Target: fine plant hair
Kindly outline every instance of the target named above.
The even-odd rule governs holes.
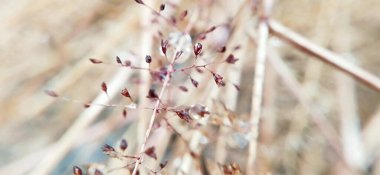
[[[310,117],[310,122],[314,124],[324,140],[328,148],[345,171],[355,174],[365,169],[362,165],[355,166],[350,163],[343,150],[345,146],[339,143],[340,136],[333,124],[328,120],[324,113],[313,108],[313,103],[302,89],[301,83],[297,80],[283,60],[280,53],[271,41],[271,38],[277,38],[295,49],[311,56],[352,77],[356,80],[375,90],[380,92],[380,79],[360,67],[348,62],[339,55],[316,44],[289,29],[271,17],[273,0],[244,1],[235,16],[226,21],[214,24],[205,18],[200,19],[198,10],[186,9],[171,3],[165,3],[152,5],[145,0],[135,0],[136,5],[146,11],[145,25],[150,27],[143,37],[149,38],[145,45],[147,52],[138,54],[130,48],[129,57],[119,56],[110,59],[94,57],[86,58],[92,66],[121,68],[132,72],[126,84],[111,80],[98,81],[98,88],[104,100],[88,101],[67,96],[52,89],[44,90],[48,96],[61,100],[81,105],[87,111],[93,110],[97,113],[104,108],[120,110],[120,121],[133,117],[142,133],[137,132],[135,141],[121,137],[118,143],[108,143],[98,146],[100,150],[111,159],[121,162],[122,166],[118,167],[104,166],[100,168],[96,166],[72,165],[72,175],[93,174],[106,174],[126,170],[131,174],[190,174],[196,172],[200,174],[210,174],[213,170],[226,175],[253,174],[262,171],[257,167],[265,167],[265,161],[260,162],[260,151],[261,121],[264,115],[266,73],[270,64],[294,98]],[[48,174],[69,150],[76,140],[71,137],[87,127],[95,120],[94,116],[80,118],[62,137],[56,146],[58,153],[41,161],[32,174]],[[233,76],[243,72],[235,73],[231,70],[241,69],[242,64],[252,64],[253,74],[249,76],[252,81],[250,92],[249,116],[240,116],[236,110],[237,99],[228,98],[241,92],[241,84]],[[176,157],[168,150],[175,146],[181,147],[181,163],[176,162]],[[179,140],[176,145],[169,145],[162,137]],[[239,152],[235,155],[226,149],[227,142]],[[234,35],[245,36],[246,42],[235,41]],[[115,96],[121,98],[125,103],[113,102]],[[254,54],[249,55],[253,47]]]

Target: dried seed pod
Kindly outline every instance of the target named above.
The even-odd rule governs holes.
[[[119,146],[122,151],[124,151],[128,148],[128,144],[126,140],[124,139],[122,139],[120,145]]]
[[[108,91],[107,84],[104,82],[102,82],[101,87],[102,91],[104,91],[107,95],[107,89]]]
[[[53,97],[58,97],[59,95],[54,91],[50,90],[46,90],[44,91],[48,96]]]
[[[163,11],[165,8],[165,4],[161,4],[160,7],[160,11]]]
[[[126,118],[127,116],[127,110],[125,109],[124,108],[122,114],[123,118]]]
[[[186,10],[184,10],[179,16],[179,20],[182,20],[180,21],[184,20],[184,18],[188,15],[188,11]]]
[[[145,59],[146,63],[151,63],[152,61],[152,57],[150,55],[146,55]]]
[[[140,4],[144,4],[145,3],[141,0],[135,0],[136,3]]]
[[[198,81],[197,81],[190,77],[191,82],[194,86],[195,87],[197,88],[199,84]]]
[[[166,55],[167,51],[168,44],[168,40],[161,40],[161,49],[164,55]]]
[[[230,64],[234,64],[235,62],[239,60],[240,59],[235,58],[233,54],[229,54],[225,60],[226,62]]]
[[[217,87],[225,86],[225,82],[223,81],[223,77],[220,75],[213,72],[212,73],[215,83],[219,86]]]
[[[196,43],[194,46],[194,54],[197,56],[201,53],[202,49],[202,44],[200,43]]]
[[[121,57],[116,56],[116,61],[118,64],[122,64],[122,62],[120,58]]]
[[[157,160],[157,156],[155,152],[155,147],[151,147],[147,148],[144,152],[145,154],[154,159]]]
[[[83,175],[83,173],[81,169],[82,168],[77,167],[79,166],[74,166],[73,169],[73,175]]]
[[[99,64],[103,63],[103,61],[93,58],[88,59],[94,64]]]
[[[121,92],[122,95],[128,98],[133,101],[133,99],[132,99],[130,94],[127,88],[124,88]]]

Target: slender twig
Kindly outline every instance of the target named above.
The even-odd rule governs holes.
[[[153,110],[153,112],[150,119],[149,124],[144,137],[143,142],[140,148],[139,158],[138,163],[135,164],[132,175],[136,175],[138,168],[139,164],[143,161],[144,153],[147,141],[153,127],[153,125],[157,115],[157,111],[161,103],[160,101],[162,100],[164,94],[167,87],[168,86],[171,79],[172,74],[175,70],[174,69],[175,56],[173,56],[172,60],[169,66],[167,74],[166,74],[164,82],[158,97],[158,99]]]
[[[342,58],[336,54],[330,51],[315,44],[310,41],[287,28],[274,20],[269,20],[268,22],[271,33],[283,39],[306,53],[310,54],[333,66],[346,73],[352,76],[356,79],[378,91],[380,91],[380,79],[374,75],[361,68],[346,61]]]
[[[257,142],[259,129],[259,123],[261,116],[262,108],[261,110],[264,81],[265,65],[266,60],[267,44],[269,30],[265,19],[262,19],[259,24],[258,34],[259,38],[258,47],[256,55],[256,61],[254,78],[254,82],[252,98],[251,117],[250,121],[251,131],[251,137],[249,145],[249,150],[247,164],[247,173],[253,171],[254,164],[256,157]]]

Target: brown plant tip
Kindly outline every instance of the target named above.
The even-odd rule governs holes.
[[[79,166],[74,166],[73,169],[73,175],[83,175],[83,173],[81,169],[82,168],[77,167]]]
[[[133,100],[127,88],[125,88],[121,91],[121,95],[124,95],[122,96],[129,98],[132,102]]]
[[[128,144],[126,140],[124,139],[122,139],[120,143],[119,148],[123,151],[124,151],[128,148]]]
[[[146,97],[150,99],[158,99],[158,96],[154,90],[155,89],[150,89],[147,96]]]
[[[122,62],[120,58],[121,57],[116,56],[116,61],[118,64],[122,64]]]
[[[83,108],[89,108],[91,105],[91,103],[89,102],[87,104],[86,102],[83,106],[85,107]]]
[[[199,84],[198,81],[197,81],[190,77],[191,82],[194,86],[195,87],[197,88]]]
[[[183,53],[182,49],[181,51],[176,52],[175,59],[176,60],[181,57],[181,56]]]
[[[163,54],[166,55],[168,44],[168,40],[161,40],[161,49]]]
[[[201,53],[202,49],[202,44],[200,43],[196,43],[194,46],[194,54],[197,56]]]
[[[44,90],[45,94],[46,94],[51,97],[55,97],[55,98],[59,96],[57,93],[51,90]]]
[[[185,19],[184,18],[188,15],[188,11],[186,10],[184,10],[179,16],[179,18],[181,21]]]
[[[189,112],[190,108],[185,108],[185,109],[173,111],[177,114],[178,118],[179,117],[183,120],[184,120],[188,123],[190,123],[192,119],[190,116]]]
[[[111,146],[107,144],[106,144],[102,147],[102,151],[107,154],[110,153],[115,152],[115,149]]]
[[[103,175],[103,174],[100,170],[96,169],[95,170],[94,175]]]
[[[226,46],[223,46],[219,48],[218,47],[217,52],[224,53],[226,50]]]
[[[127,116],[127,110],[125,109],[123,109],[122,114],[123,118],[125,119]]]
[[[206,31],[206,33],[208,33],[213,32],[216,28],[216,26],[212,26],[211,28]]]
[[[234,64],[235,62],[239,60],[240,59],[235,58],[233,54],[229,54],[226,59],[225,61],[230,64]]]
[[[93,58],[88,59],[94,64],[99,64],[103,63],[103,61]]]
[[[201,68],[197,67],[194,69],[199,73],[203,73],[204,72]]]
[[[141,0],[135,0],[136,3],[140,4],[144,4],[145,3]]]
[[[237,89],[235,90],[240,91],[240,87],[238,85],[234,84],[232,85]]]
[[[165,8],[165,4],[161,4],[160,7],[160,11],[163,11]]]
[[[220,75],[216,73],[212,72],[212,73],[214,80],[218,87],[225,86],[225,82],[223,81],[223,77]]]
[[[144,152],[145,154],[154,159],[157,160],[157,156],[155,152],[155,147],[151,147],[147,148]]]
[[[179,89],[185,92],[188,92],[188,89],[184,86],[179,86]]]
[[[125,60],[124,62],[124,66],[129,67],[127,66],[131,66],[131,61],[129,60]]]
[[[152,57],[150,55],[146,55],[145,59],[146,63],[151,63],[152,61]]]
[[[206,109],[208,108],[202,105],[196,104],[198,105],[195,105],[191,107],[191,112],[195,113],[200,116],[202,117],[206,117],[205,116],[210,114],[210,112]]]
[[[104,91],[107,95],[107,89],[108,91],[107,84],[104,82],[102,82],[101,87],[102,91]]]
[[[160,163],[160,165],[159,165],[161,170],[166,167],[166,166],[168,163],[168,161],[164,161],[166,162]]]

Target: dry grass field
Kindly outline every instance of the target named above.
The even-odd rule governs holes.
[[[86,174],[136,174],[138,169],[140,174],[172,174],[195,175],[199,174],[316,175],[322,174],[341,175],[380,175],[380,1],[374,0],[361,1],[345,0],[179,0],[140,1],[126,0],[85,0],[77,1],[55,0],[2,0],[0,7],[0,173],[16,175],[27,174],[73,174],[73,167],[77,166]],[[128,88],[131,98],[125,98],[120,93],[123,88]],[[163,41],[169,41],[168,54],[163,54],[164,45]],[[128,144],[126,151],[120,144],[124,138]],[[152,62],[147,64],[146,55],[152,55]],[[204,47],[198,49],[201,53],[197,56],[197,43]],[[178,61],[174,56],[181,51]],[[155,89],[154,93],[147,94],[150,89]],[[83,105],[88,103],[92,105],[87,108]],[[114,147],[106,149],[105,144]],[[115,57],[122,59],[119,64]],[[165,160],[167,165],[160,167]],[[221,51],[224,45],[227,51]]]

